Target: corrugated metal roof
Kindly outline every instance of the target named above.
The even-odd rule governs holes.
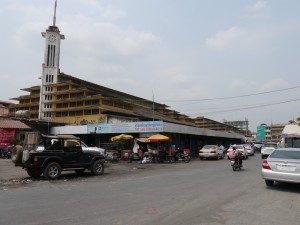
[[[23,123],[18,120],[2,119],[0,119],[0,128],[9,128],[24,129],[30,129],[30,127]]]

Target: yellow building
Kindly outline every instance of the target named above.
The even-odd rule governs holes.
[[[57,74],[57,83],[50,84],[46,85],[47,89],[52,90],[46,95],[48,99],[43,102],[44,106],[41,112],[40,107],[40,86],[34,86],[23,89],[21,89],[30,93],[13,99],[20,102],[10,107],[10,116],[14,117],[16,112],[21,110],[23,111],[28,110],[30,113],[30,119],[40,119],[38,114],[43,113],[49,117],[41,119],[55,122],[73,124],[101,123],[124,122],[132,122],[142,120],[161,120],[176,123],[191,125],[190,119],[186,121],[182,120],[182,115],[171,110],[166,105],[157,103],[141,98],[121,92],[102,86],[62,73]],[[173,115],[170,118],[169,114]],[[184,118],[188,118],[186,115]]]

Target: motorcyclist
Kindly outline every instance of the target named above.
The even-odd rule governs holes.
[[[238,163],[242,168],[242,162],[241,153],[234,145],[233,149],[235,157],[235,162]]]
[[[183,152],[180,148],[177,148],[175,151],[174,156],[174,160],[177,161],[181,158],[182,158]]]

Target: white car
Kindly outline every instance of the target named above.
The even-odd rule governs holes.
[[[227,156],[230,161],[231,150],[232,151],[233,151],[233,147],[234,147],[241,153],[241,157],[244,159],[248,159],[248,153],[244,146],[245,145],[232,145],[232,147],[231,145],[227,151]]]
[[[199,151],[199,156],[200,160],[211,158],[217,159],[223,159],[223,151],[219,146],[215,145],[206,145],[201,149]]]
[[[244,146],[246,150],[248,153],[248,155],[253,156],[254,156],[254,148],[249,144],[244,144]]]
[[[266,186],[273,186],[274,182],[275,181],[279,182],[283,182],[300,183],[300,148],[278,148],[273,151],[268,158],[263,160],[262,169],[261,174],[263,179],[265,179]]]
[[[262,159],[266,159],[274,150],[278,148],[278,147],[277,143],[263,143],[261,150],[261,157]]]

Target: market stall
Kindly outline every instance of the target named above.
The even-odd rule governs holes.
[[[110,139],[114,144],[115,142],[116,149],[112,151],[114,157],[118,156],[120,158],[118,159],[127,160],[131,160],[132,151],[133,145],[133,136],[131,135],[125,134],[122,134],[115,136]]]
[[[145,143],[147,143],[147,149],[148,151],[144,153],[144,155],[148,155],[148,157],[151,157],[153,163],[154,162],[167,162],[165,161],[171,162],[172,160],[174,151],[172,151],[171,140],[169,137],[159,134],[155,134],[145,140]]]

